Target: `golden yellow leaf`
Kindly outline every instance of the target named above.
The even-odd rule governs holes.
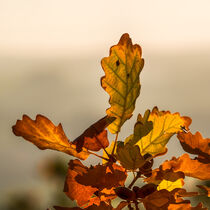
[[[141,57],[142,53],[141,48],[138,44],[133,45],[131,40],[128,34],[123,34],[118,44],[111,47],[109,57],[102,58],[101,64],[103,69],[105,73],[105,76],[101,78],[101,85],[110,96],[109,102],[111,107],[107,109],[107,115],[112,117],[116,117],[116,120],[108,126],[109,131],[114,134],[119,132],[121,127],[126,120],[130,118],[135,107],[136,100],[140,93],[140,88],[139,75],[144,65],[144,61]]]
[[[183,179],[181,178],[173,182],[174,181],[171,181],[163,179],[158,186],[157,189],[158,190],[167,189],[165,190],[172,191],[174,189],[178,188],[182,188],[182,187],[184,184]]]
[[[16,136],[21,136],[35,145],[40,149],[44,150],[45,149],[50,149],[60,151],[79,158],[81,159],[85,159],[89,156],[89,152],[84,148],[79,154],[76,150],[76,145],[74,145],[70,142],[69,141],[64,132],[61,123],[57,126],[56,126],[47,118],[41,115],[37,115],[36,120],[32,120],[31,118],[26,115],[23,115],[23,119],[22,120],[18,120],[14,126],[12,127],[13,131]]]
[[[159,111],[157,107],[154,107],[148,118],[148,121],[152,121],[153,125],[153,129],[145,136],[144,136],[135,144],[140,147],[141,155],[144,155],[148,153],[154,156],[155,155],[165,152],[166,148],[165,146],[168,142],[169,140],[175,133],[182,132],[182,128],[188,129],[188,127],[191,123],[191,119],[188,117],[181,117],[179,113],[175,113],[173,114],[168,111]]]

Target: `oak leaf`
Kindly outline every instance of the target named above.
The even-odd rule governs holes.
[[[187,129],[191,122],[191,119],[188,117],[181,117],[179,113],[175,113],[173,114],[168,111],[159,111],[157,107],[154,107],[147,120],[153,122],[153,129],[145,136],[144,136],[136,143],[140,148],[141,155],[144,155],[148,153],[154,156],[160,153],[165,153],[166,149],[165,145],[167,144],[169,140],[175,133],[182,132],[182,127],[186,127],[184,128]]]
[[[203,180],[206,180],[210,179],[210,164],[201,162],[200,161],[195,159],[196,160],[191,159],[188,154],[183,154],[181,157],[177,158],[173,157],[170,161],[165,161],[161,166],[162,170],[172,169],[175,172],[181,171],[182,172],[187,176],[193,177],[196,178]],[[206,173],[201,173],[201,172],[205,172]]]
[[[190,133],[192,132],[184,133],[184,132],[182,133],[178,133],[177,138],[178,136],[178,140],[179,139],[182,146],[185,151],[192,154],[196,154],[205,157],[206,159],[210,159],[210,140],[209,138],[205,139],[202,136],[199,132],[197,132],[194,134]]]
[[[144,61],[141,56],[142,54],[141,48],[138,44],[133,45],[131,40],[128,34],[123,34],[118,44],[111,47],[109,57],[102,58],[101,64],[103,69],[105,73],[105,76],[101,78],[101,85],[104,89],[110,96],[109,102],[111,107],[106,110],[107,116],[116,117],[116,120],[108,126],[109,131],[114,134],[119,132],[121,127],[127,119],[131,118],[133,112],[135,108],[135,104],[136,100],[140,93],[140,88],[139,75],[144,65]]]
[[[144,158],[144,157],[141,156],[139,147],[137,146],[128,144],[128,143],[124,145],[124,142],[118,142],[117,147],[116,156],[117,160],[119,160],[121,165],[125,168],[125,169],[134,171],[136,169],[142,167],[145,163],[146,162]]]
[[[113,207],[109,205],[104,202],[101,202],[99,206],[98,204],[98,206],[94,204],[84,209],[89,210],[113,210]],[[54,206],[55,210],[81,210],[84,208],[74,207],[64,207]]]
[[[157,190],[160,190],[165,189],[169,191],[171,191],[177,188],[182,188],[182,187],[184,184],[184,182],[182,178],[179,179],[175,180],[177,181],[171,181],[164,179],[161,181],[157,188]]]
[[[153,183],[157,185],[158,185],[164,180],[171,182],[175,182],[180,179],[184,179],[185,177],[184,173],[180,171],[176,172],[175,173],[172,169],[162,170],[161,166],[160,168],[159,168],[152,170],[151,176],[145,179],[144,180],[144,181],[149,183]],[[164,189],[166,189],[165,187]]]
[[[96,187],[97,189],[102,190],[105,188],[108,189],[110,189],[114,187],[124,186],[124,183],[127,177],[127,174],[124,168],[114,163],[113,164],[103,165],[97,165],[93,167],[90,167],[86,172],[82,174],[77,176],[76,179],[78,183],[88,186]]]
[[[176,204],[171,204],[168,206],[168,210],[206,210],[208,209],[204,207],[203,208],[202,203],[199,203],[197,206],[193,207],[192,207],[190,203],[180,203]]]
[[[113,117],[108,117],[106,116],[104,117],[92,125],[88,128],[78,137],[73,141],[73,143],[74,145],[75,143],[77,152],[81,152],[83,148],[83,147],[89,150],[95,151],[99,151],[101,149],[106,148],[109,144],[109,142],[107,138],[107,132],[105,129],[108,125],[114,121],[116,119]]]
[[[170,192],[164,189],[163,190],[157,191],[149,195],[143,199],[143,203],[146,209],[147,210],[168,210],[168,209],[172,210],[176,209],[177,210],[207,210],[207,208],[203,208],[201,203],[200,205],[199,203],[196,207],[192,207],[189,200],[183,200],[181,197],[181,193],[184,191],[181,189],[175,189]]]
[[[76,159],[77,160],[70,160],[69,164],[69,168],[67,174],[66,180],[64,188],[64,191],[68,197],[72,200],[76,200],[78,205],[80,206],[84,206],[88,204],[92,198],[93,199],[94,199],[93,195],[98,189],[94,187],[90,186],[85,186],[77,182],[75,179],[77,176],[78,175],[82,175],[82,174],[87,172],[88,171],[88,167],[84,166],[80,161]],[[97,203],[100,203],[100,200],[98,199]]]
[[[66,136],[64,132],[61,123],[57,126],[54,125],[49,119],[44,116],[40,115],[37,115],[35,120],[33,120],[29,117],[27,115],[23,115],[23,116],[22,120],[17,120],[16,125],[12,126],[13,132],[16,136],[21,136],[35,145],[40,149],[44,150],[45,149],[50,149],[60,151],[76,157],[84,160],[85,159],[89,156],[89,152],[84,148],[83,147],[82,152],[78,153],[76,150],[76,146],[71,143]]]

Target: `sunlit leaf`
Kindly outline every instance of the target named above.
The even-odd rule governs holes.
[[[174,182],[163,179],[158,186],[157,189],[158,190],[167,189],[165,190],[172,191],[174,189],[178,188],[182,188],[182,187],[184,184],[182,177],[181,179],[178,179],[175,181]]]
[[[147,153],[148,153],[154,156],[160,153],[164,153],[166,149],[165,145],[167,144],[169,140],[175,133],[182,132],[182,127],[185,127],[187,130],[192,120],[188,117],[181,117],[179,113],[176,113],[172,114],[168,111],[159,111],[157,107],[154,107],[147,120],[153,122],[153,128],[147,135],[142,137],[136,144],[140,147],[140,151],[143,156]]]
[[[37,115],[36,119],[34,120],[33,120],[26,115],[23,115],[23,116],[22,120],[17,120],[16,125],[12,126],[13,131],[16,136],[21,136],[25,139],[36,145],[38,148],[43,150],[46,149],[50,149],[60,151],[76,157],[82,159],[86,159],[89,155],[89,153],[84,147],[80,153],[79,154],[76,150],[76,146],[71,143],[66,136],[60,123],[57,127],[47,118],[41,115]]]
[[[181,144],[184,150],[188,152],[188,153],[200,155],[208,159],[210,159],[210,140],[209,138],[205,139],[202,136],[199,132],[196,132],[194,135],[190,132],[186,133],[182,132],[184,133],[178,133],[178,135],[177,136],[180,141]]]
[[[103,58],[101,62],[105,75],[101,80],[101,85],[110,96],[109,102],[111,107],[106,110],[108,116],[116,117],[116,120],[107,127],[111,133],[118,133],[121,127],[127,119],[131,117],[134,109],[136,100],[140,92],[140,88],[139,75],[144,65],[144,61],[141,57],[141,48],[138,44],[133,45],[131,40],[128,34],[123,34],[118,44],[110,48],[110,56]]]
[[[88,168],[89,167],[84,166],[80,161],[76,159],[77,160],[71,160],[69,163],[69,167],[67,175],[65,184],[64,191],[68,197],[72,200],[76,200],[78,205],[81,206],[87,205],[94,197],[93,197],[95,192],[98,190],[96,187],[89,186],[85,186],[77,182],[75,179],[78,175],[82,175],[82,174],[87,172]],[[98,197],[98,201],[100,204],[100,201]]]
[[[190,203],[178,203],[176,204],[171,204],[168,206],[168,210],[207,210],[207,208],[203,207],[201,203],[200,202],[197,206],[193,207],[192,207]]]
[[[171,169],[175,172],[181,171],[182,172],[187,176],[193,177],[196,178],[203,180],[209,180],[210,178],[210,163],[205,163],[201,162],[198,160],[194,159],[194,160],[190,158],[188,154],[183,154],[181,157],[177,158],[173,157],[170,161],[165,161],[161,166],[163,170]]]
[[[147,210],[169,210],[167,209],[174,210],[207,210],[207,208],[203,208],[201,203],[199,203],[196,207],[192,207],[189,200],[185,200],[178,196],[177,198],[177,194],[178,195],[180,190],[183,190],[181,189],[175,189],[170,192],[168,190],[162,189],[164,190],[157,191],[151,194],[143,199],[143,203],[146,209]]]
[[[105,129],[108,125],[114,121],[116,119],[113,117],[111,118],[106,116],[98,121],[92,125],[87,129],[83,132],[83,134],[76,138],[73,142],[76,146],[76,148],[77,152],[81,152],[83,148],[83,147],[89,150],[95,151],[99,151],[101,149],[106,148],[109,144],[109,142],[107,138],[107,132]]]
[[[125,144],[127,143],[131,145],[135,145],[142,137],[147,135],[153,128],[153,123],[152,121],[148,121],[150,114],[150,110],[146,110],[148,111],[145,111],[143,118],[140,113],[137,118],[137,122],[135,123],[134,130],[133,134],[126,138],[125,143]]]
[[[177,180],[181,179],[183,180],[185,176],[183,172],[179,171],[178,172],[174,172],[172,169],[162,170],[161,166],[160,168],[159,168],[152,170],[151,176],[145,179],[144,180],[144,181],[149,183],[153,183],[157,185],[158,185],[164,180],[169,182],[169,183],[173,182],[172,183],[177,181]],[[168,189],[166,188],[161,188],[164,189]]]

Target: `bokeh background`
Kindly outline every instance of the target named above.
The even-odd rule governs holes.
[[[63,191],[63,184],[43,178],[46,174],[43,169],[44,164],[50,165],[51,159],[61,160],[67,165],[69,159],[67,155],[52,151],[40,151],[33,145],[13,135],[11,127],[25,113],[34,119],[37,114],[44,114],[56,124],[61,122],[68,137],[72,140],[82,133],[89,125],[105,115],[105,109],[109,107],[108,100],[108,94],[100,87],[100,77],[104,74],[100,64],[100,59],[108,55],[110,46],[116,44],[123,33],[129,33],[134,43],[140,44],[143,50],[143,57],[145,61],[145,66],[140,76],[142,87],[140,96],[137,101],[134,116],[124,125],[120,136],[122,140],[132,133],[137,114],[157,106],[162,110],[168,110],[190,116],[193,121],[191,127],[192,132],[200,131],[204,137],[210,137],[210,28],[210,4],[209,0],[178,0],[174,1],[162,0],[157,1],[127,0],[91,0],[87,1],[57,0],[9,0],[5,1],[0,0],[0,157],[0,205],[11,205],[7,209],[14,209],[11,203],[19,203],[23,210],[23,200],[34,201],[37,205],[36,209],[44,209],[58,203],[53,194]],[[179,156],[183,151],[175,137],[168,144],[169,153],[161,159],[169,159],[172,155]],[[89,157],[87,164],[100,161]],[[189,180],[188,186],[192,185],[195,180]],[[112,141],[113,136],[109,135]]]

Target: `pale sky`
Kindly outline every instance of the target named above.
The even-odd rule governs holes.
[[[104,1],[98,0],[91,0],[85,1],[79,0],[75,1],[69,0],[6,0],[0,0],[0,54],[45,54],[49,55],[66,54],[77,55],[94,53],[100,50],[106,50],[108,45],[109,46],[116,42],[123,33],[128,32],[135,43],[140,43],[144,48],[156,51],[167,49],[176,50],[184,49],[192,50],[203,48],[210,48],[210,0],[178,0],[174,1],[168,0],[149,0],[145,1],[137,0],[108,0]]]

